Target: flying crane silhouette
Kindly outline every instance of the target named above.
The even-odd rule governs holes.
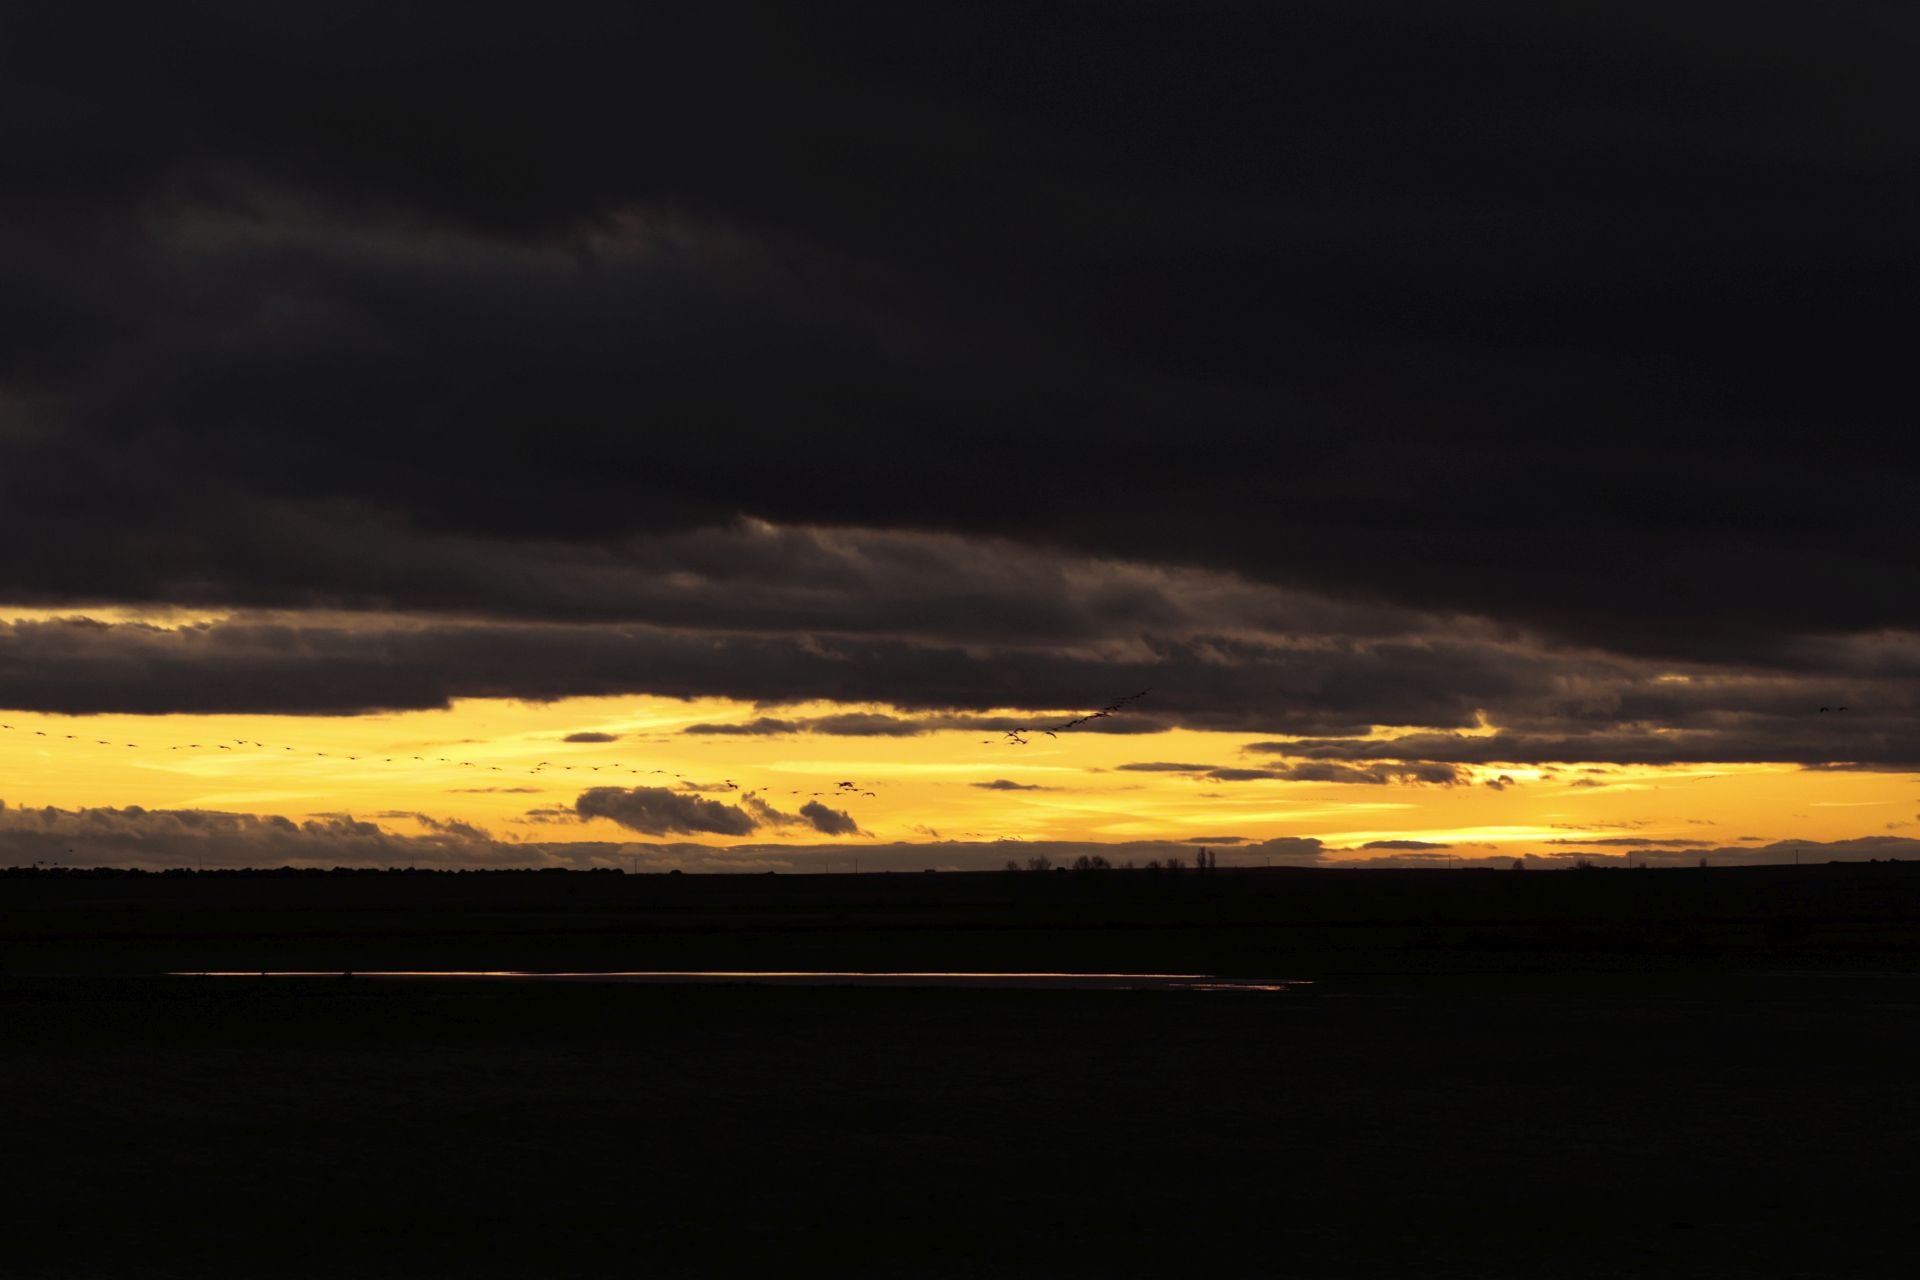
[[[1148,688],[1122,697],[1102,707],[1054,726],[1023,726],[1005,731],[1000,739],[1015,745],[1026,745],[1029,735],[1039,733],[1055,738],[1061,732],[1071,731],[1083,725],[1115,715],[1132,703],[1146,696],[1152,691]],[[990,743],[996,739],[982,740]]]

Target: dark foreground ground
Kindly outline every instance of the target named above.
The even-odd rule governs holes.
[[[0,881],[0,1090],[6,1105],[0,1199],[0,1276],[1172,1275],[1411,1276],[1886,1276],[1912,1274],[1911,1194],[1920,1166],[1920,980],[1906,867],[1741,878],[1733,873],[1562,873],[1546,888],[1452,880],[1297,879],[1292,889],[1212,887],[1157,897],[967,877],[774,889],[715,881],[655,887],[552,876],[514,896],[501,881],[312,880],[304,898],[275,881]],[[874,967],[1021,968],[1040,958],[1098,968],[1222,958],[1316,983],[1307,993],[905,990],[166,978],[157,970],[238,959],[443,967],[709,966],[732,941],[738,967],[864,956]]]

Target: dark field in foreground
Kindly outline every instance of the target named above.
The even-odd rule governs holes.
[[[739,881],[628,882],[625,908],[588,876],[512,879],[361,878],[300,881],[3,881],[0,1081],[8,1108],[3,1275],[16,1276],[1190,1275],[1403,1276],[1850,1276],[1910,1273],[1909,1191],[1920,1168],[1920,980],[1912,975],[1906,867],[1813,875],[1565,874],[1546,887],[1425,878],[1303,877],[1297,894],[1191,886],[1156,901],[1114,889],[948,876],[771,888]],[[1035,956],[1124,969],[1134,957],[1239,959],[1274,976],[1316,979],[1306,994],[696,987],[175,978],[140,973],[154,961],[276,952],[377,963],[566,967],[600,954],[614,967],[710,961],[731,939],[740,967],[851,955],[891,967],[1029,968]]]
[[[936,1275],[1908,1275],[1920,1055],[1920,983],[1857,977],[1781,979],[1610,979],[1545,986],[1488,979],[1316,988],[1316,994],[727,988],[164,979],[7,985],[7,1276],[398,1276],[790,1273]]]
[[[1838,863],[1828,865],[1578,872],[1358,871],[1282,868],[1157,875],[1139,872],[821,876],[625,876],[613,873],[220,873],[130,877],[0,872],[0,974],[156,973],[192,969],[572,969],[727,968],[1173,971],[1299,978],[1335,973],[1617,968],[1647,965],[1920,968],[1920,864]]]

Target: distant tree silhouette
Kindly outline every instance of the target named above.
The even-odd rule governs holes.
[[[1526,868],[1525,859],[1517,857],[1512,861],[1510,869],[1516,871],[1524,871]]]
[[[1026,865],[1028,871],[1043,872],[1052,869],[1052,864],[1049,858],[1039,855],[1028,858]]]
[[[1018,872],[1022,870],[1020,863],[1016,860],[1009,859],[1005,865],[1005,870],[1009,872]]]
[[[1101,855],[1083,855],[1076,859],[1073,865],[1074,871],[1085,872],[1111,869],[1111,863]]]

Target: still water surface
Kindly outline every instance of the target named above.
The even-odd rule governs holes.
[[[342,978],[392,980],[420,979],[537,982],[605,982],[667,984],[747,984],[813,986],[965,987],[973,988],[1170,990],[1280,992],[1310,986],[1308,981],[1259,978],[1229,978],[1197,974],[1060,972],[783,971],[682,971],[545,972],[509,970],[407,971],[272,970],[180,971],[171,976],[215,978]]]

